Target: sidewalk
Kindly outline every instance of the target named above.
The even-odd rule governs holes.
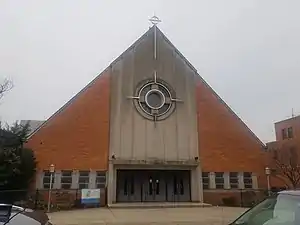
[[[226,225],[247,209],[241,208],[219,207],[209,207],[207,208],[171,208],[149,209],[113,209],[103,208],[56,212],[48,215],[54,225],[130,225],[144,225],[148,224],[163,225],[169,225],[173,224],[180,225]]]

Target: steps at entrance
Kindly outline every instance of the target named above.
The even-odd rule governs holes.
[[[139,202],[137,203],[119,203],[109,204],[108,207],[111,208],[121,208],[119,209],[126,208],[169,208],[181,208],[204,207],[211,207],[212,205],[206,203],[188,202]]]

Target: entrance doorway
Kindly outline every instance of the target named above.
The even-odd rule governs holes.
[[[183,202],[190,201],[191,198],[190,193],[190,171],[180,171],[180,174],[176,171],[170,171],[169,173],[167,185],[168,193],[167,197],[169,202],[170,201],[179,202]]]
[[[157,201],[162,202],[166,201],[166,192],[165,185],[166,185],[164,177],[163,171],[146,171],[145,174],[145,178],[143,182],[142,191],[142,201]]]
[[[191,200],[190,191],[190,171],[188,170],[144,170],[117,170],[117,202],[164,202],[169,201],[182,202]]]

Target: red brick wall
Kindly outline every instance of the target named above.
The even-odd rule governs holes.
[[[275,127],[276,139],[278,141],[284,140],[282,138],[282,129],[290,127],[294,128],[293,129],[293,137],[296,138],[300,138],[300,116],[299,116],[292,118],[275,123]]]
[[[51,117],[28,141],[27,146],[34,150],[37,160],[39,169],[48,169],[50,164],[54,164],[56,169],[83,169],[106,170],[108,161],[109,135],[109,119],[110,97],[110,74],[108,69],[90,85],[80,93],[64,107]]]
[[[264,171],[265,165],[265,154],[263,151],[263,146],[238,118],[238,117],[234,115],[207,85],[199,78],[197,84],[197,96],[198,106],[197,104],[199,152],[202,165],[202,170],[208,172],[253,172],[257,173],[260,187],[266,186],[266,179]]]

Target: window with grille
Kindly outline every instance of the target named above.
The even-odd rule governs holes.
[[[237,189],[239,187],[238,182],[239,184],[238,179],[238,172],[230,172],[229,176],[230,182],[230,187],[233,189]]]
[[[43,188],[46,189],[50,189],[50,179],[51,175],[50,171],[46,171],[48,170],[44,171],[43,180]],[[53,189],[54,179],[54,172],[52,175],[52,187]]]
[[[98,171],[96,175],[96,188],[100,189],[101,188],[105,188],[106,184],[106,172]]]
[[[61,188],[64,189],[70,189],[72,185],[72,171],[62,171],[61,176]]]
[[[89,187],[89,171],[79,171],[79,176],[78,185],[79,189],[88,189]]]
[[[243,173],[244,187],[247,188],[253,188],[252,181],[252,173],[250,172],[245,172]]]
[[[224,175],[223,177],[224,173],[222,172],[216,172],[215,175],[215,179],[216,189],[224,189]]]
[[[202,172],[202,177],[203,189],[209,189],[209,172]]]

